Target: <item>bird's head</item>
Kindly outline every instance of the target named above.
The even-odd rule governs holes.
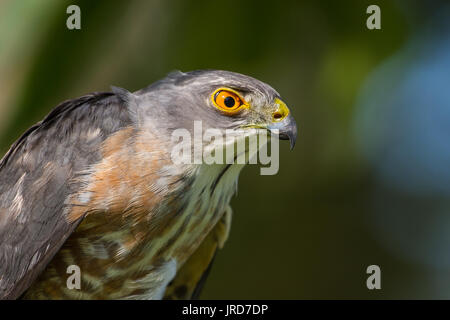
[[[240,134],[258,129],[267,132],[278,130],[280,139],[290,140],[291,149],[295,145],[297,130],[296,123],[290,111],[281,98],[278,92],[268,85],[258,80],[248,76],[228,71],[210,70],[200,70],[185,73],[181,72],[170,73],[167,77],[133,94],[136,98],[137,112],[136,118],[146,127],[151,127],[168,135],[181,128],[186,129],[193,137],[195,133],[195,122],[201,121],[203,132],[209,129],[224,130],[234,130]]]

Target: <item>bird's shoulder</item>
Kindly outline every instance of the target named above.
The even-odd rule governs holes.
[[[105,139],[129,126],[131,122],[126,106],[114,93],[92,93],[91,94],[59,104],[41,121],[29,128],[11,147],[0,162],[0,261],[0,298],[14,298],[21,294],[46,265],[80,221],[68,221],[66,217],[67,200],[70,194],[79,187],[79,180],[73,179],[74,174],[101,160],[101,145]]]

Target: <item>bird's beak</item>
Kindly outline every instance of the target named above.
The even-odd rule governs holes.
[[[278,130],[279,139],[284,140],[290,140],[290,149],[292,150],[295,146],[297,134],[297,127],[296,122],[286,105],[286,104],[279,99],[274,99],[277,106],[276,110],[272,116],[272,123],[266,128],[273,133],[273,130]]]

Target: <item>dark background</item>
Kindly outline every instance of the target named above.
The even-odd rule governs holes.
[[[392,298],[450,298],[450,45],[450,8],[444,1],[156,1],[61,1],[7,0],[0,2],[0,150],[2,154],[23,131],[39,120],[61,101],[95,91],[108,91],[111,84],[135,91],[177,69],[184,71],[208,68],[230,70],[250,75],[268,83],[279,91],[290,108],[300,128],[295,150],[290,152],[287,143],[281,144],[280,171],[276,176],[260,176],[258,166],[248,166],[241,175],[238,196],[233,199],[233,225],[228,243],[218,255],[202,297],[213,299],[289,299],[346,298],[369,299]],[[382,290],[368,290],[366,286],[366,267],[373,264],[381,266]],[[81,7],[81,30],[68,31],[66,9],[72,3]],[[371,3],[381,7],[381,30],[368,30],[366,9]]]

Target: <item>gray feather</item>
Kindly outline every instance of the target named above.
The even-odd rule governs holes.
[[[95,93],[78,99],[64,102],[57,107],[42,121],[30,128],[11,148],[0,162],[0,299],[12,299],[20,296],[45,267],[80,221],[68,223],[64,214],[66,206],[65,201],[70,194],[77,190],[78,185],[70,182],[74,175],[100,159],[100,145],[104,139],[122,127],[129,125],[130,121],[127,109],[118,98],[111,93]],[[101,134],[91,139],[86,133],[99,128]]]

